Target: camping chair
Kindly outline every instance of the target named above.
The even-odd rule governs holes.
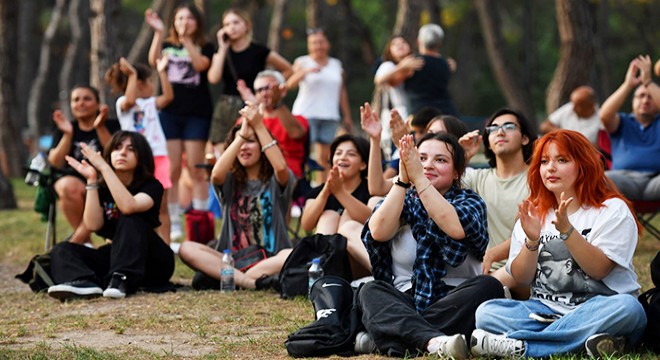
[[[644,226],[646,231],[658,240],[660,240],[660,229],[653,224],[651,222],[660,211],[660,201],[633,201],[633,207],[637,215],[639,221]]]
[[[57,196],[53,186],[55,181],[55,171],[50,167],[45,159],[45,154],[40,153],[35,156],[44,158],[45,164],[42,169],[37,169],[32,166],[27,169],[26,183],[37,188],[35,199],[34,210],[41,215],[41,220],[47,222],[47,226],[44,244],[44,250],[47,251],[56,244],[56,206]]]

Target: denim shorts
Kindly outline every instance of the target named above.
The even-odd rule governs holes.
[[[193,116],[185,116],[169,113],[164,111],[160,111],[159,116],[164,133],[167,140],[198,140],[207,141],[209,135],[210,123],[210,119],[208,118]]]
[[[310,144],[318,143],[328,145],[326,144],[331,144],[335,137],[336,132],[339,126],[339,120],[333,120],[310,118],[308,120],[309,128]]]

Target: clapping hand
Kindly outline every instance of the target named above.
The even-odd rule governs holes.
[[[100,110],[93,124],[93,126],[95,129],[105,125],[105,123],[108,117],[109,109],[108,105],[104,104],[100,106]]]
[[[145,21],[154,31],[159,32],[163,32],[165,31],[165,27],[163,22],[159,17],[157,13],[150,9],[145,10]]]
[[[557,230],[561,233],[565,233],[571,226],[568,217],[568,208],[573,201],[573,197],[568,197],[568,199],[563,191],[560,196],[560,202],[558,207],[555,211],[556,219],[552,222]]]
[[[369,103],[365,102],[363,106],[360,106],[360,112],[361,126],[364,131],[373,139],[380,139],[382,131],[382,125],[378,116],[375,111],[372,110]]]
[[[166,71],[169,63],[169,58],[167,54],[164,55],[158,59],[157,58],[156,64],[157,72],[161,73],[162,72]]]
[[[528,239],[532,241],[537,241],[540,237],[541,223],[539,215],[536,207],[532,204],[530,200],[524,200],[519,206],[519,213],[518,215],[521,222],[521,225]]]
[[[390,126],[392,137],[392,141],[397,147],[400,139],[405,135],[409,133],[409,130],[407,126],[399,113],[396,109],[392,109],[391,114],[389,126]]]
[[[404,165],[406,174],[409,180],[414,184],[415,184],[424,177],[423,167],[421,162],[419,153],[415,145],[414,139],[412,135],[409,134],[402,137],[399,142],[400,158],[400,162]],[[401,165],[400,170],[401,172]]]
[[[53,113],[53,120],[59,130],[64,134],[69,134],[69,135],[73,133],[73,126],[71,122],[67,119],[65,117],[61,110],[55,110]]]
[[[263,125],[263,104],[255,104],[248,102],[246,106],[242,109],[239,112],[248,123],[248,124],[252,129],[256,129],[258,127]]]
[[[324,186],[334,195],[336,196],[339,192],[343,190],[343,176],[339,170],[338,166],[334,165],[330,170]]]

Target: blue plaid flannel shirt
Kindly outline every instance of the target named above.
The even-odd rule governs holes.
[[[489,241],[487,229],[486,204],[481,197],[471,190],[461,189],[453,186],[444,195],[445,199],[454,206],[464,230],[466,237],[460,241],[454,240],[441,231],[425,210],[416,190],[412,189],[407,191],[400,219],[411,226],[412,232],[417,244],[416,258],[413,267],[413,296],[417,311],[422,311],[439,299],[445,296],[450,290],[443,280],[447,273],[446,266],[457,267],[464,262],[469,253],[482,261]],[[369,230],[368,221],[362,232],[362,239],[368,252],[372,267],[372,273],[375,279],[393,283],[391,246],[389,242],[378,242],[373,239]],[[381,200],[376,209],[381,205]]]

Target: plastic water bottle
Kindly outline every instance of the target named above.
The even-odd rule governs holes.
[[[320,264],[320,258],[314,258],[308,272],[308,295],[315,281],[322,277],[324,273],[322,268]]]
[[[46,165],[46,159],[44,153],[40,152],[32,159],[29,168],[28,172],[25,179],[26,184],[33,186],[39,186],[40,173],[45,169]]]
[[[234,260],[230,249],[225,249],[223,253],[221,272],[221,292],[232,292],[235,290],[234,271]]]

